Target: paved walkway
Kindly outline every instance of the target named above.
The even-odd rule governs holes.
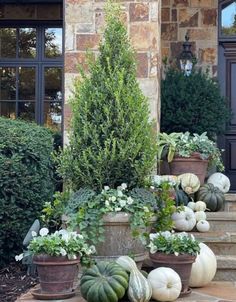
[[[211,284],[206,287],[198,289],[194,289],[192,293],[188,296],[184,298],[180,298],[175,301],[178,302],[233,302],[231,301],[236,302],[236,279],[235,282],[212,282]],[[49,300],[35,300],[30,293],[31,292],[28,292],[17,299],[16,302],[44,302]],[[52,300],[55,302],[85,302],[85,300],[78,295],[74,297],[69,299],[64,300]]]

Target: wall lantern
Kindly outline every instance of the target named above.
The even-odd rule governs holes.
[[[187,32],[185,36],[185,41],[183,44],[183,50],[179,56],[179,62],[181,70],[183,71],[186,76],[188,76],[191,74],[193,66],[194,57],[192,52],[191,51],[191,46],[192,46],[190,42],[189,41],[189,36]]]

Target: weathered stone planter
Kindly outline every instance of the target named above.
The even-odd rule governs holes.
[[[103,219],[104,223],[104,233],[105,241],[97,246],[96,247],[97,252],[98,256],[96,256],[96,260],[114,260],[123,255],[128,255],[134,257],[135,262],[141,267],[142,263],[147,256],[147,251],[139,238],[133,238],[129,220],[130,215],[126,213],[120,212],[116,214],[112,213],[105,215]],[[151,227],[145,231],[150,231]]]
[[[201,185],[203,185],[206,176],[208,164],[208,160],[203,160],[198,153],[194,153],[191,157],[181,157],[175,156],[173,159],[169,164],[170,169],[170,173],[177,176],[182,174],[185,173],[192,173],[198,176],[198,177],[200,181]]]

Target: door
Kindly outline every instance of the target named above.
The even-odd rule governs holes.
[[[236,191],[236,5],[235,1],[228,1],[221,1],[219,8],[219,62],[218,75],[221,88],[223,95],[225,95],[228,105],[231,109],[233,116],[226,128],[225,134],[219,139],[219,146],[224,150],[223,154],[223,158],[225,166],[225,174],[230,178],[231,182],[231,191]]]

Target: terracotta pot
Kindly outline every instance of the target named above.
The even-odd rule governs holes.
[[[119,256],[126,255],[133,255],[135,262],[138,264],[139,268],[146,257],[147,259],[147,251],[141,241],[141,240],[132,236],[132,233],[129,220],[130,216],[129,214],[122,212],[117,213],[112,213],[104,215],[103,219],[104,233],[105,241],[96,246],[97,253],[96,260],[116,260]],[[151,227],[144,230],[150,233]]]
[[[70,260],[66,257],[54,257],[46,255],[38,255],[33,257],[33,261],[37,266],[37,270],[41,289],[41,293],[47,293],[51,294],[66,293],[72,292],[73,288],[73,284],[76,276],[78,273],[78,263],[80,262],[79,258],[75,260]]]
[[[200,157],[199,153],[195,153],[190,157],[181,157],[175,156],[172,161],[169,164],[170,169],[170,173],[173,175],[180,175],[184,173],[192,173],[198,176],[200,181],[201,185],[203,185],[206,176],[208,164],[208,160],[204,160]]]
[[[154,267],[156,268],[163,267],[167,267],[171,268],[178,273],[181,279],[182,285],[181,295],[185,295],[190,293],[189,288],[189,282],[192,265],[195,261],[196,257],[188,254],[176,256],[173,254],[158,253],[152,254],[150,253],[149,255]]]

